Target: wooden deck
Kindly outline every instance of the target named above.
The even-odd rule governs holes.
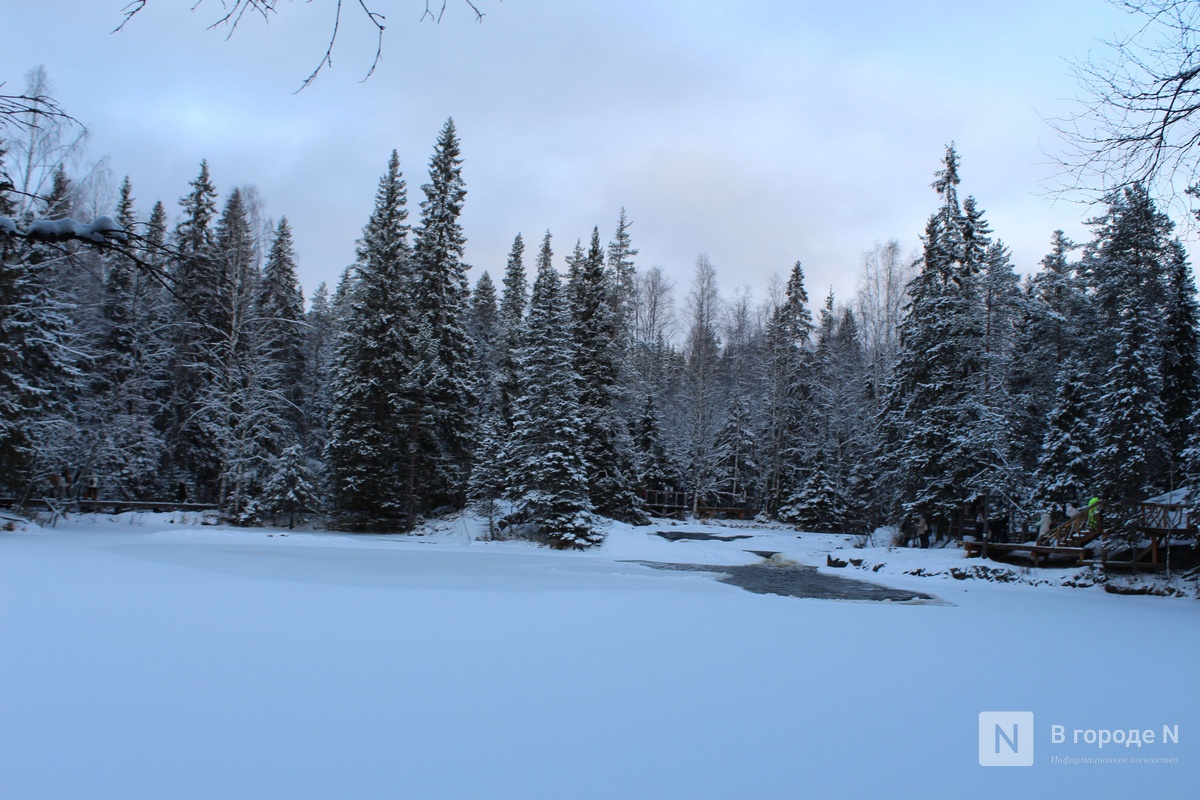
[[[979,541],[963,541],[961,544],[968,557],[977,557],[999,555],[1030,560],[1035,568],[1051,560],[1066,559],[1080,565],[1095,563],[1089,558],[1092,554],[1088,548],[1081,547],[1050,545],[1040,545],[1035,542],[1021,543],[990,543]]]
[[[215,504],[160,501],[121,500],[111,499],[85,500],[59,500],[52,498],[28,498],[22,502],[19,498],[0,497],[0,507],[13,508],[22,507],[40,510],[81,512],[86,513],[110,513],[115,514],[127,511],[201,511],[218,510]]]
[[[1127,545],[1128,558],[1108,558],[1104,541],[1106,532],[1100,503],[1092,513],[1087,509],[1033,541],[1019,544],[978,541],[962,541],[962,546],[968,557],[988,557],[997,556],[1030,560],[1035,567],[1053,560],[1068,560],[1080,565],[1099,564],[1107,568],[1155,570],[1161,568],[1160,554],[1174,537],[1194,538],[1195,530],[1188,519],[1186,507],[1180,504],[1145,503],[1140,508],[1137,542]]]

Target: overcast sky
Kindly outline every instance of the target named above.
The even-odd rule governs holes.
[[[761,299],[768,277],[803,261],[814,303],[832,286],[841,300],[853,295],[863,251],[893,236],[912,251],[937,200],[929,186],[947,142],[955,141],[962,156],[963,193],[975,195],[1022,272],[1034,269],[1056,227],[1081,240],[1088,208],[1046,194],[1059,144],[1045,120],[1065,113],[1064,99],[1077,94],[1067,60],[1084,56],[1131,21],[1103,0],[977,0],[973,2],[810,2],[806,0],[476,0],[487,17],[478,23],[462,0],[451,0],[441,25],[419,21],[424,0],[367,0],[388,18],[383,60],[373,78],[360,83],[375,50],[371,32],[353,3],[348,4],[332,67],[300,94],[292,93],[321,58],[331,27],[333,1],[283,2],[269,24],[248,16],[231,39],[205,28],[222,13],[219,0],[152,0],[122,32],[112,33],[126,0],[4,2],[0,76],[8,93],[22,88],[27,70],[44,64],[63,106],[91,129],[90,157],[109,156],[114,174],[130,176],[143,214],[160,198],[173,216],[202,158],[208,159],[221,196],[234,186],[256,184],[273,216],[286,215],[294,226],[305,294],[349,264],[391,149],[399,150],[414,222],[432,146],[444,119],[453,115],[460,132],[468,193],[463,220],[472,284],[484,268],[497,278],[516,232],[533,243],[549,228],[560,257],[597,225],[607,243],[622,205],[628,210],[640,268],[661,264],[686,293],[696,255],[707,252],[726,291],[748,284]]]

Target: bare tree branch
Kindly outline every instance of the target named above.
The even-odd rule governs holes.
[[[55,100],[43,95],[10,95],[0,94],[0,129],[12,126],[25,129],[37,128],[40,124],[39,116],[79,125],[78,121],[62,110]],[[6,83],[0,82],[0,90]]]
[[[1106,53],[1075,62],[1072,67],[1083,93],[1076,113],[1050,122],[1067,142],[1067,152],[1055,158],[1065,178],[1062,190],[1098,190],[1104,194],[1134,183],[1156,185],[1167,196],[1178,197],[1183,189],[1200,181],[1200,4],[1195,0],[1110,0],[1139,18],[1140,23],[1130,35],[1106,43]]]
[[[249,11],[257,12],[264,20],[269,21],[270,15],[278,12],[279,0],[221,0],[223,14],[207,27],[210,29],[227,26],[226,40],[233,35],[245,14]],[[297,92],[307,88],[326,67],[332,68],[332,55],[341,27],[344,0],[335,0],[334,13],[331,31],[326,50],[315,68],[303,81]],[[382,58],[385,16],[368,5],[368,0],[355,0],[365,19],[376,29],[377,39],[373,60],[363,80],[370,78],[376,70]],[[113,32],[120,32],[137,15],[144,10],[150,0],[131,0],[122,10],[123,19]],[[438,6],[436,0],[424,0],[424,10],[420,18],[440,23],[447,8],[449,0],[442,0]],[[482,21],[484,14],[477,5],[477,0],[463,0],[478,21]],[[198,8],[206,0],[196,0],[191,10]]]

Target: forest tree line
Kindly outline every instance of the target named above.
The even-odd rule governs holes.
[[[234,188],[221,199],[205,162],[174,209],[157,202],[142,216],[128,177],[108,205],[92,174],[74,175],[69,126],[45,123],[10,129],[0,145],[0,486],[8,495],[40,495],[65,464],[79,477],[96,476],[102,497],[216,502],[226,519],[251,525],[294,513],[323,514],[334,527],[358,530],[412,529],[422,517],[471,506],[519,534],[564,547],[585,547],[603,539],[602,518],[643,522],[648,492],[672,497],[687,510],[734,508],[809,530],[859,532],[923,517],[943,530],[964,505],[986,495],[998,512],[1021,522],[1101,496],[1119,523],[1148,495],[1185,486],[1197,472],[1197,309],[1192,271],[1171,222],[1139,184],[1111,194],[1082,246],[1055,232],[1038,271],[1022,280],[974,197],[960,198],[959,156],[951,145],[933,182],[937,202],[914,258],[892,241],[865,253],[856,297],[812,303],[799,261],[756,302],[747,290],[722,298],[714,265],[700,255],[688,291],[680,292],[659,267],[640,268],[630,222],[622,209],[606,242],[598,228],[574,243],[516,235],[506,264],[469,282],[460,217],[466,195],[459,138],[452,119],[440,130],[411,221],[407,185],[395,151],[386,165],[352,263],[331,291],[321,283],[305,303],[288,219],[271,220],[253,187]],[[95,220],[104,213],[129,235],[125,243],[98,244],[30,235],[45,220]]]

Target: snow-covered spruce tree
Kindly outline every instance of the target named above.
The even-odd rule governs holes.
[[[943,205],[928,219],[920,271],[909,287],[910,304],[900,330],[900,351],[883,411],[883,468],[885,479],[897,488],[904,513],[914,517],[920,513],[933,521],[950,521],[991,458],[979,437],[977,395],[981,368],[983,332],[979,304],[981,261],[990,243],[984,223],[972,202],[965,213],[957,198],[958,155],[951,144],[934,184]]]
[[[635,452],[635,465],[638,482],[640,486],[653,491],[671,491],[677,487],[679,476],[668,458],[662,435],[662,421],[654,393],[648,391],[644,396],[640,413],[633,432]]]
[[[335,523],[349,529],[387,529],[401,524],[413,526],[416,510],[411,488],[415,483],[416,441],[404,424],[421,413],[411,390],[416,358],[414,351],[416,331],[412,318],[412,267],[408,233],[405,186],[397,153],[393,151],[376,193],[376,205],[358,243],[357,264],[339,286],[335,304],[341,323],[332,378],[331,409],[326,457]]]
[[[1093,416],[1085,372],[1076,359],[1069,356],[1057,375],[1055,398],[1047,416],[1046,428],[1034,476],[1034,501],[1041,511],[1055,510],[1064,515],[1067,503],[1079,506],[1087,497],[1092,485],[1090,465],[1095,453],[1092,430]]]
[[[836,447],[833,423],[835,392],[833,340],[836,328],[835,297],[831,288],[819,313],[813,350],[806,354],[803,372],[805,379],[803,387],[805,422],[802,435],[795,439],[788,457],[793,477],[779,511],[779,517],[806,530],[832,531],[841,529],[843,515],[836,501],[836,478],[830,474],[830,462],[836,459],[832,452]],[[831,517],[836,514],[836,523]]]
[[[802,531],[839,532],[844,529],[846,512],[845,506],[835,484],[835,478],[826,460],[827,452],[823,449],[816,452],[811,463],[804,471],[803,483],[797,491],[793,493],[781,514],[786,515],[787,520]]]
[[[1088,320],[1088,349],[1094,356],[1092,370],[1103,376],[1111,365],[1119,336],[1118,331],[1126,308],[1135,303],[1150,311],[1160,321],[1164,316],[1166,283],[1164,279],[1173,223],[1157,207],[1143,186],[1136,184],[1107,196],[1105,212],[1088,223],[1094,232],[1094,239],[1086,246],[1079,268],[1080,278],[1091,295],[1094,316]]]
[[[521,345],[521,333],[523,329],[529,289],[523,260],[525,247],[522,237],[519,232],[514,239],[505,270],[499,313],[500,334],[499,349],[501,404],[501,414],[506,433],[512,427],[512,404],[517,393],[517,367],[515,354]]]
[[[105,260],[101,311],[105,322],[100,345],[104,353],[101,362],[109,362],[106,377],[113,382],[121,382],[127,378],[129,369],[127,360],[134,348],[135,306],[131,301],[138,272],[136,263],[124,252],[112,252]],[[132,185],[127,175],[120,186],[115,221],[126,231],[132,230],[136,222],[133,205]]]
[[[584,437],[584,457],[588,467],[588,489],[593,509],[600,515],[635,523],[646,521],[634,489],[632,446],[618,408],[618,390],[619,346],[598,230],[594,229],[587,255],[576,267],[571,323],[574,346],[574,366],[579,379],[579,401]]]
[[[1110,504],[1105,520],[1110,527],[1123,527],[1131,533],[1137,503],[1167,487],[1169,464],[1163,408],[1163,322],[1166,263],[1170,253],[1168,238],[1172,224],[1156,207],[1143,188],[1136,185],[1110,196],[1106,213],[1092,223],[1097,237],[1085,259],[1103,327],[1093,332],[1092,348],[1106,344],[1113,348],[1103,371],[1096,403],[1096,445],[1094,477],[1096,494]]]
[[[626,382],[624,378],[629,368],[636,312],[637,294],[637,271],[633,259],[639,252],[633,245],[629,229],[632,223],[627,219],[626,209],[622,207],[619,214],[616,232],[607,249],[606,275],[609,285],[609,298],[613,313],[613,320],[618,358],[618,371],[622,387]]]
[[[797,471],[805,435],[806,416],[804,411],[809,388],[806,355],[814,327],[801,263],[797,260],[789,276],[783,301],[770,311],[762,356],[764,429],[762,457],[764,478],[765,511],[769,516],[777,517],[790,492],[800,485],[802,478]]]
[[[420,487],[420,506],[425,509],[449,504],[460,506],[465,502],[471,441],[471,409],[475,401],[470,384],[471,343],[466,328],[468,290],[465,273],[469,266],[461,261],[466,240],[459,221],[466,192],[461,170],[460,146],[453,120],[449,118],[440,132],[429,166],[429,183],[422,185],[421,222],[415,233],[412,306],[421,327],[435,338],[434,362],[418,366],[431,382],[420,388],[425,404],[421,413],[435,425],[434,437],[417,454],[421,476],[427,476]]]
[[[501,429],[504,424],[497,407],[483,415],[476,424],[475,458],[468,487],[468,499],[473,506],[488,522],[488,539],[495,538],[497,530],[497,518],[500,514],[501,505],[500,501],[504,493],[507,476],[504,460],[505,456],[504,438]]]
[[[337,334],[333,307],[326,284],[321,282],[311,296],[308,310],[305,315],[304,340],[304,362],[305,368],[303,398],[304,442],[308,456],[319,461],[323,456],[328,440],[328,427],[332,404],[332,383],[336,358]]]
[[[1059,378],[1068,358],[1081,340],[1085,329],[1088,299],[1075,275],[1075,267],[1068,259],[1069,252],[1076,247],[1060,230],[1053,234],[1050,253],[1041,260],[1041,269],[1023,286],[1021,312],[1016,325],[1014,351],[1010,380],[1014,403],[1012,421],[1017,462],[1026,474],[1033,475],[1038,467],[1051,409],[1055,407]],[[1043,496],[1040,489],[1034,492],[1035,499]]]
[[[979,280],[977,313],[980,338],[979,373],[973,383],[972,412],[974,423],[971,433],[972,446],[965,448],[977,466],[977,471],[966,485],[969,495],[1002,499],[1004,508],[1024,510],[1032,488],[1020,462],[1020,442],[1016,435],[1021,419],[1021,408],[1012,386],[1016,333],[1023,309],[1023,299],[1019,286],[1019,279],[1013,270],[1008,250],[999,240],[988,245],[982,257],[982,267]]]
[[[1147,497],[1158,493],[1164,488],[1168,462],[1161,400],[1162,382],[1158,360],[1160,350],[1154,337],[1155,327],[1144,310],[1130,309],[1120,328],[1116,354],[1097,401],[1095,477],[1099,495],[1110,503],[1107,519],[1109,526],[1121,525],[1131,532],[1136,505]]]
[[[857,315],[847,306],[843,311],[832,344],[834,381],[837,388],[834,396],[833,431],[836,444],[836,470],[838,491],[845,509],[844,529],[868,532],[881,521],[875,518],[876,477],[872,470],[877,440],[875,401],[871,394],[872,384],[865,351],[860,337]]]
[[[502,332],[494,284],[486,270],[480,277],[470,297],[467,321],[467,329],[472,345],[471,375],[472,391],[477,400],[472,413],[473,421],[477,422],[483,416],[499,411],[501,406]]]
[[[1162,372],[1163,382],[1163,411],[1166,441],[1172,470],[1171,486],[1179,486],[1183,480],[1183,454],[1192,435],[1192,419],[1200,405],[1200,308],[1197,304],[1195,284],[1183,245],[1177,238],[1170,243],[1167,263]]]
[[[466,497],[489,521],[489,539],[495,535],[495,521],[499,508],[498,502],[503,488],[502,447],[507,428],[503,415],[504,399],[504,360],[507,354],[504,328],[493,283],[488,273],[484,271],[471,294],[467,326],[473,347],[471,372],[472,388],[477,401],[472,412],[472,429],[476,432],[473,444],[474,458]]]
[[[804,529],[840,532],[864,528],[868,523],[874,483],[869,467],[874,447],[874,411],[868,389],[870,379],[858,334],[857,320],[849,307],[838,311],[831,291],[821,315],[816,345],[811,356],[811,385],[807,407],[812,437],[808,443],[802,483],[790,496],[782,514]]]
[[[216,229],[215,260],[221,269],[217,298],[221,328],[213,329],[218,340],[206,358],[211,374],[204,391],[199,396],[195,416],[216,445],[220,465],[218,501],[223,513],[235,521],[248,522],[257,519],[257,500],[267,479],[271,461],[287,445],[289,423],[282,413],[289,407],[283,393],[288,388],[278,375],[284,366],[275,360],[268,340],[260,336],[257,301],[261,294],[261,275],[257,264],[258,248],[241,190],[235,189],[229,196]]]
[[[287,218],[283,217],[279,222],[264,266],[255,309],[255,334],[263,356],[269,360],[276,383],[268,388],[280,402],[277,414],[284,426],[280,443],[284,446],[306,439],[307,431],[302,412],[306,404],[305,319],[303,295],[297,276],[297,269],[292,233]]]
[[[744,395],[732,392],[725,413],[725,421],[716,438],[717,479],[716,492],[718,505],[729,508],[754,507],[760,476],[758,460],[758,443],[749,405]]]
[[[725,344],[721,357],[721,371],[726,387],[724,418],[717,440],[718,460],[718,501],[721,506],[758,511],[761,499],[761,477],[758,435],[762,425],[753,402],[759,397],[759,383],[755,368],[760,360],[762,333],[754,314],[749,289],[741,289],[728,304],[724,329]]]
[[[177,253],[169,267],[172,302],[173,354],[164,428],[166,443],[164,466],[172,481],[182,480],[194,486],[190,495],[198,501],[216,501],[219,472],[219,456],[210,429],[203,428],[196,412],[201,396],[210,391],[214,356],[221,343],[221,331],[228,330],[219,296],[223,278],[215,251],[216,194],[206,161],[201,161],[199,174],[190,184],[193,190],[180,200],[182,216],[174,232],[174,243]]]
[[[506,496],[516,505],[518,518],[536,527],[538,537],[558,548],[586,548],[604,539],[591,513],[587,482],[588,467],[584,455],[585,435],[570,335],[570,311],[563,299],[559,276],[552,265],[548,237],[543,243],[523,338],[524,343],[518,353],[520,394],[514,406],[514,426],[503,461],[507,469]]]
[[[159,497],[164,485],[158,472],[163,455],[164,441],[156,425],[161,414],[170,349],[162,288],[151,275],[162,252],[161,244],[165,229],[161,204],[156,204],[158,216],[140,244],[103,253],[104,279],[99,305],[99,329],[95,341],[98,348],[88,391],[76,402],[81,424],[91,438],[88,469],[100,479],[99,491],[105,496],[146,499]],[[120,189],[116,221],[124,231],[134,231],[136,225],[131,182],[126,177]]]
[[[4,151],[0,146],[0,216],[7,221],[0,221],[0,486],[13,493],[22,492],[33,476],[30,472],[34,454],[46,422],[62,415],[68,408],[72,389],[81,377],[76,361],[70,306],[42,272],[53,267],[53,263],[35,252],[28,242],[16,236],[17,228],[11,216],[17,212],[4,164]]]
[[[805,435],[795,443],[790,460],[794,477],[778,513],[781,518],[805,530],[816,531],[841,531],[844,525],[845,509],[838,490],[837,465],[839,445],[834,427],[840,389],[835,373],[836,357],[834,346],[836,323],[835,297],[831,289],[821,310],[817,326],[815,347],[808,355],[805,366],[806,384],[803,388],[805,399]]]
[[[315,482],[302,446],[298,443],[285,448],[282,453],[273,460],[267,481],[263,489],[260,504],[263,511],[277,517],[281,514],[288,514],[288,526],[291,530],[304,513],[319,510],[320,500],[315,488]]]

